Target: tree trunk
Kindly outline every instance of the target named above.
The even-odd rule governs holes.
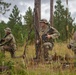
[[[50,25],[53,26],[54,26],[53,23],[53,1],[55,0],[50,0]]]
[[[34,18],[35,30],[35,44],[36,54],[36,58],[39,59],[40,59],[41,55],[41,44],[37,45],[36,41],[39,40],[39,37],[37,33],[36,34],[36,30],[37,30],[39,34],[39,22],[41,18],[41,0],[35,0],[35,5],[34,14]]]

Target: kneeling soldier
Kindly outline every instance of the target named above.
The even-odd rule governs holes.
[[[67,46],[69,50],[70,48],[74,53],[76,56],[76,32],[74,32],[73,37],[73,38]]]
[[[4,29],[5,33],[5,35],[3,39],[2,38],[0,42],[1,50],[5,55],[5,51],[9,51],[11,55],[12,58],[15,57],[16,46],[16,42],[14,37],[12,33],[11,34],[11,29],[7,27],[8,28]]]
[[[52,50],[54,45],[54,40],[56,37],[57,39],[60,34],[54,27],[49,26],[47,20],[46,19],[42,19],[40,22],[40,28],[39,33],[42,40],[42,44],[43,54],[44,60],[48,60],[48,50]],[[38,44],[38,39],[37,42]]]

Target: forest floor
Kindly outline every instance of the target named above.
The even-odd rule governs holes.
[[[4,71],[0,73],[0,75],[76,75],[76,63],[75,65],[76,59],[73,59],[74,55],[74,53],[70,50],[67,48],[67,44],[65,43],[55,43],[54,47],[52,51],[49,51],[49,56],[54,56],[55,53],[57,53],[57,56],[65,57],[63,56],[67,55],[72,58],[67,61],[65,59],[64,61],[58,60],[54,61],[52,60],[48,62],[43,62],[37,63],[32,60],[35,56],[35,48],[33,44],[29,45],[27,48],[26,54],[26,58],[24,61],[23,58],[16,58],[14,59],[13,57],[13,60],[10,56],[10,53],[8,52],[5,53],[5,57],[3,61],[2,62],[4,61],[4,65],[5,63],[10,61],[10,62],[14,64],[12,66],[14,67],[10,70]],[[16,52],[16,56],[19,56],[23,54],[24,47],[18,47]],[[65,63],[72,63],[70,64],[66,64],[65,66]],[[62,63],[64,64],[61,64]]]

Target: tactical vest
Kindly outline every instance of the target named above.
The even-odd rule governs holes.
[[[54,34],[54,29],[51,28],[51,27],[47,30],[46,34],[43,34],[42,37],[42,42],[49,42],[53,43],[55,41],[51,38],[49,39],[46,37],[48,33],[50,35]]]

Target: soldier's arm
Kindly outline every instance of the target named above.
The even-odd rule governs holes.
[[[51,28],[55,31],[54,32],[51,36],[53,39],[57,38],[61,35],[60,34],[54,27]]]
[[[0,44],[4,42],[5,41],[4,38],[0,40]]]
[[[9,43],[13,38],[11,36],[7,36],[4,40],[5,40],[4,43],[1,44],[1,46],[2,46]]]

